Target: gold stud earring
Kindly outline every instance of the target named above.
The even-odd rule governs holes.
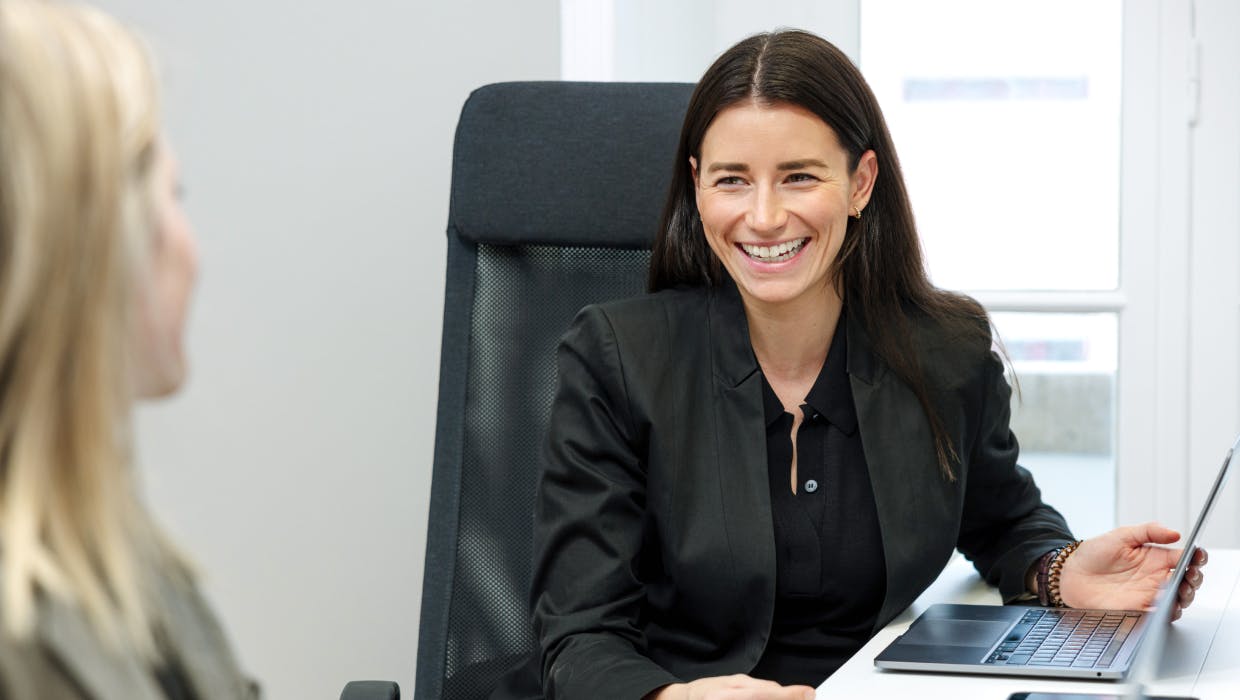
[[[853,217],[858,220],[862,219],[861,218],[861,212],[860,208],[854,205],[853,208]]]

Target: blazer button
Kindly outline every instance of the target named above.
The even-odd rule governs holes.
[[[805,482],[804,488],[807,493],[814,493],[818,488],[818,481],[811,479]]]

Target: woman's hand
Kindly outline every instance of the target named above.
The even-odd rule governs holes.
[[[699,679],[686,684],[674,684],[666,686],[646,696],[646,700],[814,700],[815,690],[807,686],[782,686],[772,681],[760,680],[741,674],[728,676],[714,677]]]
[[[1159,588],[1176,564],[1182,550],[1152,546],[1170,544],[1180,539],[1179,533],[1155,523],[1147,523],[1142,525],[1122,527],[1083,542],[1065,561],[1060,580],[1060,595],[1066,605],[1077,608],[1144,610],[1153,605]],[[1207,561],[1206,551],[1198,548],[1179,589],[1177,603],[1171,619],[1179,619],[1183,609],[1191,604],[1204,577],[1201,568]]]

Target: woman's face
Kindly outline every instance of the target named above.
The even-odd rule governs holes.
[[[708,128],[701,143],[701,163],[691,158],[697,204],[708,243],[738,286],[747,304],[781,305],[834,293],[829,276],[844,240],[847,219],[855,206],[864,211],[877,171],[875,154],[867,150],[854,172],[849,173],[847,152],[840,146],[833,130],[809,110],[786,103],[761,104],[749,100],[722,110]]]
[[[153,177],[155,191],[153,196],[155,229],[145,283],[139,290],[140,297],[135,369],[136,393],[141,398],[161,397],[172,393],[180,387],[186,375],[186,360],[183,339],[189,304],[197,272],[198,254],[194,233],[181,205],[179,171],[169,146],[165,142],[160,145]]]

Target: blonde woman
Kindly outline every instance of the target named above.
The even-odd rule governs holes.
[[[197,262],[193,234],[179,203],[176,167],[169,147],[161,140],[155,81],[146,53],[136,38],[109,17],[89,8],[29,0],[0,0],[0,697],[150,700],[161,698],[256,698],[258,689],[241,675],[217,623],[196,590],[191,572],[168,543],[136,493],[132,471],[131,406],[136,398],[163,396],[177,390],[186,372],[181,339]]]

